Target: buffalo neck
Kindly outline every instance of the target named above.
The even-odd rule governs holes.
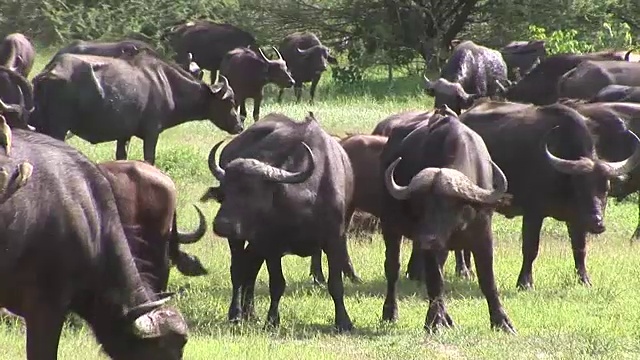
[[[173,106],[169,115],[162,124],[162,129],[167,129],[189,121],[207,119],[206,111],[208,107],[206,99],[208,90],[205,83],[194,79],[183,74],[174,69],[170,69],[169,71],[165,71],[171,90],[171,99]]]

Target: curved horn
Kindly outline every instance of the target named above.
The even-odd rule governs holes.
[[[498,89],[501,93],[505,93],[506,92],[506,88],[504,86],[500,81],[496,79],[495,82],[498,88]]]
[[[20,112],[21,108],[20,110],[19,105],[15,105],[15,104],[10,105],[6,104],[0,97],[0,112]]]
[[[269,62],[269,60],[266,56],[263,51],[260,47],[258,47],[258,51],[261,56],[264,60],[265,62]]]
[[[441,169],[441,175],[435,184],[436,188],[435,190],[443,194],[457,197],[472,202],[491,205],[496,203],[502,199],[508,188],[508,183],[506,177],[500,168],[492,160],[491,162],[493,173],[494,190],[490,190],[484,189],[473,182],[463,173],[455,169],[445,168]]]
[[[579,160],[572,160],[562,159],[557,157],[550,152],[548,148],[547,138],[551,132],[558,128],[558,125],[548,132],[545,138],[544,143],[545,153],[548,160],[553,168],[562,173],[573,175],[584,174],[588,173],[592,171],[595,164],[592,159],[586,158],[582,158]]]
[[[187,55],[187,60],[188,62],[192,62],[193,60],[193,54],[190,52],[188,52]]]
[[[640,140],[637,135],[630,130],[627,130],[627,132],[633,139],[636,145],[633,153],[630,157],[625,160],[617,162],[605,162],[611,169],[609,176],[613,177],[617,177],[625,174],[629,172],[635,168],[640,162]]]
[[[129,310],[126,315],[129,319],[136,319],[141,316],[153,310],[158,308],[170,300],[171,296],[171,293],[164,294],[158,294],[158,300],[148,302],[134,307]]]
[[[216,74],[215,81],[213,81],[212,85],[216,85],[214,84],[218,83],[220,74],[220,71],[218,70],[216,70]]]
[[[401,186],[396,183],[393,177],[396,166],[402,159],[402,157],[398,157],[385,171],[385,185],[391,196],[398,200],[405,200],[409,198],[412,192],[419,188],[427,187],[431,186],[441,169],[437,168],[427,168],[422,170],[411,179],[409,185],[405,186]]]
[[[433,84],[432,81],[429,80],[427,76],[423,74],[424,86],[427,89],[431,89],[433,88]]]
[[[630,55],[633,51],[633,49],[628,51],[627,51],[624,56],[624,61],[627,61],[627,63],[630,59]]]
[[[198,228],[194,232],[190,233],[183,233],[179,231],[177,233],[177,239],[180,244],[191,244],[195,243],[201,239],[205,234],[207,229],[205,216],[201,210],[198,206],[194,204],[194,206],[198,214],[199,222]]]
[[[224,181],[225,174],[225,170],[220,167],[215,160],[215,156],[218,149],[222,144],[225,141],[223,140],[218,143],[214,145],[210,152],[208,159],[208,165],[211,172],[214,177],[220,182]]]
[[[292,172],[269,165],[254,159],[238,159],[234,161],[243,166],[247,170],[256,174],[259,174],[268,180],[280,183],[294,184],[306,181],[313,173],[315,169],[315,159],[312,151],[308,145],[304,142],[302,142],[309,160],[309,164],[306,169],[296,172]]]
[[[225,76],[220,74],[219,77],[222,80],[223,86],[224,84],[223,88],[229,88],[230,86],[228,80]]]
[[[296,48],[297,52],[301,55],[304,56],[308,55],[310,51],[313,48],[308,48],[303,50],[297,47]]]
[[[281,54],[276,47],[272,45],[273,46],[271,46],[274,51],[277,55],[279,59],[279,60],[283,60],[283,59],[281,55]]]
[[[0,71],[4,71],[17,85],[22,93],[23,99],[24,97],[25,111],[32,112],[34,108],[33,92],[33,88],[31,84],[28,80],[18,73],[7,68],[0,67]]]

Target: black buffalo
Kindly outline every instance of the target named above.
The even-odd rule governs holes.
[[[27,128],[29,117],[34,108],[33,93],[33,89],[31,84],[25,77],[14,71],[6,67],[0,66],[0,114],[5,116],[9,125],[14,128]]]
[[[214,146],[209,155],[209,166],[214,177],[220,181],[220,188],[210,188],[208,193],[222,203],[213,223],[215,234],[228,239],[231,252],[231,276],[233,291],[228,317],[233,322],[252,315],[253,310],[253,294],[256,277],[265,259],[268,267],[271,304],[266,323],[276,327],[279,323],[279,303],[286,285],[281,266],[282,255],[311,256],[321,250],[326,253],[329,265],[328,289],[335,305],[335,325],[339,331],[351,330],[352,324],[345,307],[342,271],[348,256],[346,242],[346,211],[353,196],[353,174],[349,158],[339,143],[322,129],[311,112],[301,123],[279,114],[270,114],[233,139],[221,152],[219,166],[214,159],[221,142]]]
[[[134,264],[134,256],[130,251],[110,184],[96,165],[75,149],[53,138],[27,130],[16,129],[13,133],[11,157],[0,157],[0,166],[12,180],[0,196],[0,246],[3,250],[0,256],[0,305],[26,319],[26,357],[30,359],[57,359],[58,341],[68,312],[75,313],[88,322],[103,350],[113,359],[181,359],[184,346],[187,340],[187,326],[181,314],[176,310],[163,304],[168,300],[167,295],[157,294],[145,284]],[[25,161],[33,165],[33,173],[22,188],[15,187],[17,176],[16,166]]]
[[[558,96],[567,98],[582,99],[588,100],[594,97],[604,88],[609,85],[640,86],[640,63],[624,61],[584,61],[563,75],[558,82]]]
[[[56,58],[52,66],[34,78],[34,93],[36,108],[30,122],[38,131],[62,140],[68,130],[93,144],[117,140],[116,159],[126,159],[128,145],[132,135],[141,138],[144,143],[144,160],[154,165],[157,142],[160,132],[190,120],[208,119],[225,131],[235,135],[243,129],[235,109],[234,94],[225,77],[220,75],[221,81],[211,85],[196,79],[176,65],[165,62],[154,56],[142,52],[130,59],[121,59],[89,55],[63,54]]]
[[[600,90],[594,97],[589,100],[592,102],[623,102],[640,103],[640,86],[612,85],[608,85]]]
[[[253,35],[237,27],[230,24],[220,23],[215,23],[208,20],[191,21],[172,27],[165,36],[169,41],[175,53],[175,61],[186,69],[192,61],[196,63],[203,69],[211,71],[211,80],[213,81],[214,73],[219,70],[223,59],[226,53],[238,47],[256,47],[256,40]]]
[[[207,272],[197,258],[180,250],[180,244],[191,244],[200,240],[206,233],[206,221],[201,211],[196,207],[199,217],[199,227],[192,233],[182,233],[177,230],[177,194],[175,185],[171,178],[155,167],[144,162],[127,160],[129,161],[109,161],[98,164],[99,169],[104,173],[112,188],[122,223],[131,251],[135,256],[136,265],[144,282],[155,292],[166,291],[169,277],[170,262],[173,262],[181,273],[188,276],[205,275]]]
[[[33,66],[35,58],[35,50],[32,44],[26,36],[20,33],[13,33],[6,36],[0,43],[0,66],[6,67],[15,71],[24,77],[28,76]]]
[[[435,81],[431,81],[424,75],[424,87],[428,95],[435,97],[435,106],[447,105],[451,109],[458,114],[464,109],[470,107],[475,99],[482,97],[498,95],[502,89],[499,84],[507,81],[507,66],[500,52],[474,43],[470,41],[464,41],[455,47],[451,56],[441,71],[440,78]]]
[[[220,69],[220,74],[225,75],[234,91],[236,103],[240,106],[240,115],[246,118],[246,99],[250,98],[254,99],[253,119],[257,122],[263,95],[263,87],[268,83],[274,83],[281,87],[289,87],[293,86],[294,82],[285,62],[275,47],[274,50],[279,58],[275,60],[269,60],[261,49],[256,52],[248,48],[238,48],[233,50],[226,54],[222,61]]]
[[[303,83],[311,82],[310,93],[310,103],[314,102],[316,88],[323,72],[327,69],[328,64],[337,64],[337,60],[330,53],[329,49],[323,45],[315,34],[308,32],[296,32],[285,37],[279,46],[279,50],[285,60],[295,82],[294,87],[294,91],[297,103],[301,101]],[[278,103],[282,100],[284,88],[281,88],[278,96]]]
[[[488,101],[476,105],[460,116],[460,120],[481,136],[488,148],[492,158],[505,173],[509,182],[509,193],[513,195],[513,202],[508,206],[502,207],[497,210],[509,218],[522,215],[523,263],[517,282],[519,288],[527,289],[533,287],[532,265],[538,253],[541,226],[544,218],[549,217],[565,222],[570,236],[576,270],[581,282],[586,285],[591,285],[586,266],[586,233],[600,234],[605,231],[603,212],[605,206],[609,180],[631,171],[640,159],[640,148],[637,137],[632,132],[624,132],[620,138],[630,137],[635,144],[631,158],[613,164],[598,158],[594,142],[588,127],[588,120],[574,109],[561,104],[542,106],[503,102]]]
[[[520,80],[522,76],[530,72],[547,55],[544,40],[535,40],[531,41],[514,41],[503,47],[500,51],[508,68],[509,79],[515,81]]]
[[[557,54],[551,55],[545,58],[519,81],[514,85],[504,91],[504,95],[509,101],[525,103],[530,103],[538,105],[549,105],[555,103],[559,98],[557,89],[558,81],[563,75],[580,64],[582,62],[587,60],[600,61],[612,60],[621,61],[625,61],[625,55],[618,52],[596,52],[598,53],[578,54]]]
[[[414,240],[414,253],[421,257],[425,273],[429,304],[424,329],[452,326],[453,322],[446,310],[443,298],[444,292],[442,270],[442,260],[450,250],[470,249],[474,256],[480,286],[489,306],[491,326],[510,332],[516,332],[500,302],[493,271],[493,237],[491,223],[494,207],[507,200],[507,178],[493,161],[481,137],[459,121],[456,116],[446,115],[433,117],[424,123],[412,124],[393,129],[381,156],[381,177],[386,189],[382,197],[381,224],[386,249],[385,272],[387,283],[387,293],[383,308],[383,320],[394,321],[398,318],[397,301],[397,282],[399,274],[400,241],[403,235]]]

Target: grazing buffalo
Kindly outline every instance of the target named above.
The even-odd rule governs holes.
[[[398,318],[397,299],[397,282],[399,275],[400,241],[403,235],[414,240],[414,252],[422,259],[429,301],[429,307],[424,325],[425,329],[434,329],[440,326],[452,326],[453,322],[446,310],[443,298],[444,290],[441,265],[449,250],[469,249],[474,254],[480,287],[488,303],[491,325],[514,334],[515,330],[501,304],[495,282],[493,268],[493,237],[491,223],[494,207],[507,200],[507,180],[501,170],[492,160],[482,138],[462,123],[455,116],[448,115],[431,118],[428,123],[396,128],[392,132],[381,156],[381,174],[380,185],[384,184],[386,190],[382,196],[381,223],[386,250],[385,271],[387,282],[387,293],[383,308],[383,320],[394,321]],[[406,128],[412,127],[413,131],[407,133]]]
[[[608,180],[627,173],[633,169],[640,160],[640,148],[637,137],[629,131],[623,133],[618,139],[632,138],[634,151],[629,159],[613,163],[604,161],[598,158],[594,142],[588,127],[588,120],[574,109],[561,104],[542,106],[504,102],[486,101],[475,106],[460,116],[460,120],[481,136],[488,148],[492,158],[505,173],[509,182],[509,193],[514,196],[511,205],[497,209],[509,219],[522,214],[523,264],[517,283],[518,288],[526,289],[533,287],[532,265],[538,253],[541,226],[544,218],[549,217],[565,222],[570,236],[576,270],[581,282],[590,286],[586,265],[586,233],[600,234],[605,231],[603,214],[608,188]]]
[[[161,131],[189,121],[207,118],[227,133],[236,134],[242,131],[242,124],[235,111],[234,93],[224,76],[212,86],[194,78],[178,66],[165,62],[154,56],[142,52],[130,59],[121,59],[89,55],[63,54],[56,58],[52,66],[34,78],[34,93],[36,108],[30,122],[38,131],[62,140],[68,130],[93,144],[117,140],[116,160],[126,159],[128,145],[132,135],[141,138],[144,143],[144,160],[154,165],[157,141]]]
[[[352,203],[347,207],[346,217],[351,222],[353,214],[356,210],[370,214],[377,218],[380,216],[380,205],[382,190],[380,183],[374,181],[379,175],[380,159],[380,155],[387,141],[387,136],[367,135],[354,134],[340,140],[340,143],[349,157],[352,166],[354,177],[354,193]],[[321,250],[312,256],[310,274],[313,278],[315,284],[320,284],[325,282],[321,264]],[[354,282],[362,282],[349,259],[343,272]]]
[[[73,312],[88,322],[104,352],[114,359],[181,359],[184,345],[187,341],[187,325],[181,314],[175,309],[163,304],[170,298],[165,294],[158,294],[145,283],[135,265],[135,255],[131,252],[121,223],[117,204],[109,183],[99,168],[77,150],[53,138],[27,130],[16,129],[13,133],[12,157],[0,157],[0,167],[12,179],[17,179],[17,165],[27,160],[33,167],[31,178],[20,188],[16,188],[14,180],[0,196],[0,271],[0,305],[26,320],[26,358],[31,359],[56,359],[59,339],[67,313]]]
[[[574,68],[570,70],[561,77],[558,82],[558,96],[561,97],[590,100],[599,93],[599,91],[609,85],[640,86],[640,63],[623,61],[584,61]]]
[[[597,52],[599,53],[577,54],[559,54],[551,55],[545,58],[519,81],[514,85],[504,91],[504,95],[509,101],[525,103],[530,103],[538,105],[547,105],[555,103],[559,99],[557,88],[558,80],[568,71],[576,67],[582,62],[587,60],[600,61],[613,60],[624,61],[624,54],[613,52]]]
[[[234,90],[236,103],[240,106],[240,115],[246,118],[246,99],[250,98],[254,99],[254,105],[253,114],[254,122],[258,121],[260,108],[263,96],[263,87],[268,83],[274,83],[280,87],[289,87],[293,86],[294,82],[288,70],[285,62],[277,49],[272,47],[278,56],[278,60],[269,60],[261,49],[256,52],[248,48],[238,48],[233,50],[226,54],[222,61],[220,68],[220,74],[226,76],[229,81],[230,85]]]
[[[640,86],[612,85],[608,85],[600,90],[594,97],[589,100],[592,102],[623,102],[640,103]]]
[[[34,63],[35,57],[35,50],[32,44],[25,35],[18,33],[13,33],[6,36],[0,43],[0,66],[3,66],[15,71],[26,78],[29,74]]]
[[[372,135],[390,136],[391,132],[398,127],[404,127],[413,130],[415,125],[428,121],[437,112],[443,115],[457,116],[458,115],[446,106],[428,112],[416,111],[407,111],[391,115],[379,122],[373,130]],[[456,264],[455,271],[458,276],[465,278],[469,278],[472,274],[471,265],[471,252],[466,251],[455,251]],[[419,281],[423,281],[423,273],[420,259],[416,259],[412,254],[408,264],[406,273],[409,279]],[[356,187],[358,183],[356,180]]]
[[[0,66],[0,113],[6,117],[8,125],[14,128],[27,128],[28,120],[30,115],[34,108],[33,93],[33,89],[31,83],[24,77],[17,72],[6,67]]]
[[[508,68],[509,80],[520,80],[521,76],[529,72],[547,55],[544,40],[535,40],[531,41],[514,41],[503,47],[500,51]]]
[[[435,81],[431,81],[424,75],[424,86],[428,95],[435,97],[435,106],[447,105],[451,109],[458,114],[464,109],[470,107],[476,98],[497,95],[502,89],[499,84],[507,81],[507,66],[499,51],[475,44],[471,41],[464,41],[455,47],[451,56],[441,71],[440,78]]]
[[[126,237],[132,253],[136,254],[136,265],[144,282],[155,292],[166,291],[169,275],[169,261],[173,262],[181,273],[188,276],[197,276],[206,274],[207,272],[196,257],[191,256],[179,250],[179,245],[195,243],[206,234],[206,222],[201,211],[196,207],[199,217],[199,228],[191,234],[179,232],[177,228],[177,196],[174,182],[165,174],[156,168],[146,163],[138,161],[120,161],[102,162],[98,165],[111,185]]]
[[[595,139],[598,153],[602,158],[611,161],[618,161],[623,159],[633,148],[635,144],[631,141],[620,141],[621,135],[629,129],[636,134],[640,133],[640,104],[616,102],[594,103],[587,103],[583,100],[561,99],[561,103],[573,108],[589,119],[588,124],[591,132]],[[609,195],[621,201],[629,195],[640,191],[640,167],[636,167],[625,176],[611,180],[611,189]],[[632,236],[632,240],[640,239],[640,219]],[[638,205],[640,215],[640,198]]]
[[[294,91],[297,103],[301,101],[303,83],[311,82],[310,93],[310,104],[314,102],[316,88],[323,73],[329,64],[337,64],[337,60],[330,53],[329,49],[323,45],[315,34],[308,32],[295,32],[284,38],[279,47],[279,50],[285,60],[295,82],[294,87]],[[281,102],[284,88],[280,88],[277,102]]]
[[[200,20],[196,21],[191,21],[174,27],[166,34],[175,53],[175,61],[185,68],[193,61],[203,69],[211,71],[211,80],[213,83],[214,73],[219,70],[223,59],[226,53],[239,47],[256,47],[256,41],[254,36],[247,32],[232,25],[215,23],[208,20]]]
[[[339,331],[348,331],[353,327],[344,305],[344,293],[342,272],[348,257],[346,242],[347,210],[353,196],[353,174],[349,158],[339,143],[322,129],[311,112],[303,122],[296,122],[280,114],[270,114],[233,139],[221,152],[219,166],[214,159],[221,142],[214,146],[209,155],[209,168],[220,184],[219,188],[210,188],[206,195],[216,198],[221,204],[213,223],[214,233],[228,239],[231,252],[231,276],[233,293],[228,316],[232,322],[252,315],[255,280],[262,263],[266,259],[269,274],[270,304],[267,320],[268,325],[275,326],[279,324],[279,304],[286,285],[281,266],[282,255],[312,256],[322,249],[327,255],[329,266],[328,290],[335,304],[335,325]]]

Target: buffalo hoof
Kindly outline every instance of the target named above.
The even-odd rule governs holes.
[[[518,333],[517,332],[515,328],[510,321],[506,315],[505,315],[500,318],[501,319],[492,320],[492,324],[491,325],[492,329],[502,331],[509,334],[515,335]]]
[[[242,311],[238,308],[230,308],[228,312],[228,321],[235,324],[240,323],[242,320]]]
[[[350,319],[347,316],[347,318],[340,321],[336,321],[335,326],[336,331],[340,333],[349,332],[353,330],[353,325]]]
[[[267,320],[264,326],[265,331],[266,330],[279,328],[280,324],[280,317],[278,313],[274,314],[270,314],[267,316]]]
[[[252,305],[251,307],[245,308],[243,309],[242,314],[242,319],[245,321],[252,321],[256,319],[257,317],[255,311],[255,310]]]
[[[316,286],[325,286],[326,284],[326,280],[324,276],[325,275],[319,274],[321,275],[312,275],[312,284]]]
[[[442,327],[447,328],[454,327],[454,322],[446,311],[444,304],[440,301],[435,301],[430,304],[427,314],[425,322],[424,329],[428,331],[436,331]]]
[[[354,273],[352,274],[346,275],[352,283],[359,284],[363,284],[363,280],[356,274]]]
[[[463,268],[465,269],[457,269],[456,271],[456,275],[461,278],[466,280],[470,280],[474,275],[474,272],[471,270],[467,268]]]
[[[398,318],[398,311],[397,306],[396,304],[390,305],[392,304],[384,304],[383,309],[382,319],[383,321],[396,322]]]
[[[533,281],[531,275],[525,276],[521,275],[518,279],[517,284],[517,289],[520,290],[530,290],[534,288],[533,283]]]
[[[578,274],[579,280],[581,284],[585,286],[590,287],[592,286],[592,284],[588,275],[589,274],[584,273],[580,274],[579,272]]]

